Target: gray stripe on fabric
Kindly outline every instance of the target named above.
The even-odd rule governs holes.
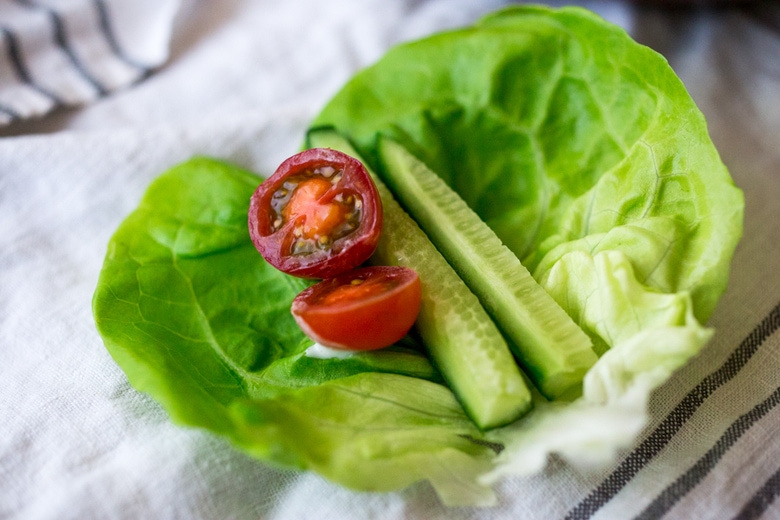
[[[693,415],[706,399],[717,389],[735,377],[760,347],[780,326],[780,303],[778,303],[761,322],[751,332],[732,353],[723,365],[704,379],[682,399],[680,403],[672,410],[651,434],[621,462],[619,466],[586,497],[565,516],[566,520],[584,520],[591,517],[624,488],[641,469],[664,449],[669,442]]]
[[[660,518],[667,512],[684,496],[706,477],[728,451],[751,426],[780,404],[780,388],[777,388],[769,397],[747,413],[739,417],[726,431],[707,453],[700,458],[693,466],[665,489],[635,518],[638,520],[651,520]]]
[[[36,83],[32,78],[24,62],[16,36],[13,31],[6,27],[0,27],[0,36],[5,42],[9,59],[20,81],[52,100],[57,105],[63,105],[62,100],[52,92]]]
[[[141,71],[141,74],[136,81],[140,81],[146,78],[153,72],[153,68],[138,62],[128,56],[120,46],[115,33],[111,16],[107,5],[104,0],[93,0],[93,4],[98,15],[99,27],[111,50],[114,55],[128,65]]]
[[[0,114],[4,114],[10,118],[11,120],[15,120],[20,118],[19,114],[11,108],[7,106],[3,105],[0,105]]]
[[[734,518],[734,520],[756,520],[762,515],[780,494],[780,467],[754,495]]]
[[[30,0],[15,0],[20,4],[28,8],[41,10],[47,14],[54,29],[54,43],[65,53],[74,69],[78,72],[85,81],[90,84],[101,97],[108,94],[108,89],[89,72],[76,54],[70,44],[65,24],[61,15],[54,9],[48,6],[39,4]]]

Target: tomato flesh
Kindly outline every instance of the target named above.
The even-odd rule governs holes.
[[[357,160],[343,153],[329,149],[310,149],[293,156],[282,163],[273,175],[261,184],[254,193],[250,202],[249,229],[254,245],[266,260],[281,271],[304,278],[326,278],[354,268],[362,263],[374,252],[380,236],[383,220],[381,201],[375,186],[364,166]]]
[[[371,350],[386,347],[400,340],[411,329],[419,313],[421,298],[421,284],[416,272],[411,269],[400,267],[377,266],[358,269],[324,280],[306,289],[294,299],[291,311],[302,330],[314,341],[332,348],[358,350]]]
[[[329,236],[340,222],[345,221],[346,209],[333,202],[321,202],[320,200],[332,187],[331,183],[323,179],[309,179],[298,185],[289,203],[284,207],[282,214],[285,218],[301,222],[301,236],[305,239],[313,239]]]

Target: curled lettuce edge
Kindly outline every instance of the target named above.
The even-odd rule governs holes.
[[[701,350],[713,334],[712,330],[700,325],[694,315],[690,295],[685,291],[669,294],[647,288],[637,281],[631,264],[623,253],[612,250],[598,253],[594,256],[578,251],[563,256],[548,275],[541,280],[543,286],[561,301],[570,297],[592,300],[588,306],[567,305],[567,310],[576,307],[584,310],[574,318],[592,335],[604,334],[612,345],[585,375],[582,397],[570,404],[544,403],[539,405],[532,420],[519,422],[496,434],[507,447],[496,459],[496,466],[480,478],[480,482],[491,483],[508,474],[528,475],[543,470],[547,455],[555,453],[574,466],[587,471],[597,469],[612,461],[620,450],[630,445],[648,422],[647,407],[651,393]],[[606,309],[611,318],[609,324],[603,321],[598,309]]]

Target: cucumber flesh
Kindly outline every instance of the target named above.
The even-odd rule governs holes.
[[[582,380],[586,372],[597,360],[590,338],[534,279],[530,273],[481,218],[438,176],[400,144],[388,138],[380,137],[378,145],[379,158],[385,181],[404,207],[410,213],[454,269],[477,296],[509,341],[524,370],[544,396],[550,399],[566,399],[580,395]]]
[[[381,181],[372,173],[383,204],[384,218],[383,234],[371,263],[382,265],[400,265],[416,270],[422,283],[422,300],[420,313],[415,326],[432,359],[469,416],[479,428],[485,430],[513,422],[532,408],[532,395],[516,364],[505,340],[476,297],[464,283],[419,227],[399,205]],[[359,159],[358,154],[347,140],[332,129],[316,129],[309,132],[306,143],[311,147],[325,147],[339,150]]]

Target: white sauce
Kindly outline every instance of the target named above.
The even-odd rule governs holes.
[[[335,358],[342,359],[350,357],[355,353],[355,351],[349,350],[331,348],[317,343],[315,343],[305,351],[305,356],[320,359],[330,359]]]

